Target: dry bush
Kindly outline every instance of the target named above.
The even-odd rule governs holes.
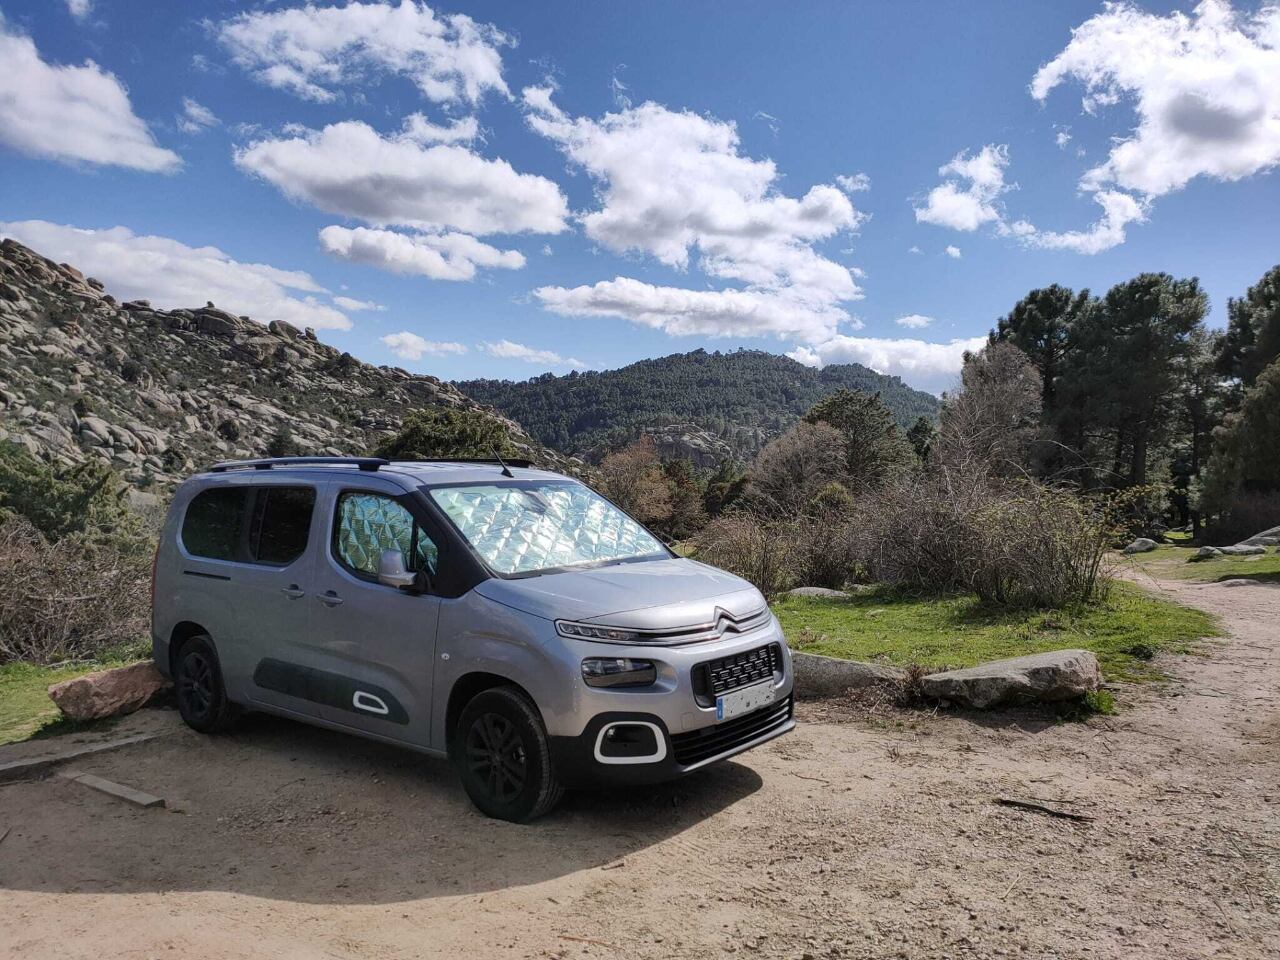
[[[110,648],[145,639],[149,613],[149,557],[135,550],[124,550],[110,543],[91,544],[77,534],[50,543],[25,519],[11,517],[0,521],[0,663],[24,661],[46,664],[91,659]]]
[[[1042,378],[1025,353],[1009,342],[996,342],[977,353],[966,355],[958,389],[945,397],[937,436],[929,453],[935,465],[957,470],[980,469],[996,475],[1024,476],[1032,466],[1032,451],[1040,431]]]
[[[782,521],[767,521],[745,513],[733,513],[713,520],[697,537],[697,559],[742,577],[752,583],[767,597],[774,596],[795,584],[794,532],[790,524]]]
[[[673,508],[671,484],[663,470],[662,465],[652,438],[645,436],[623,449],[610,454],[603,459],[598,468],[600,491],[623,510],[643,524],[657,525],[671,517]]]
[[[945,473],[912,484],[889,486],[863,503],[855,529],[861,542],[859,551],[873,580],[924,592],[966,590],[975,592],[982,600],[1004,606],[1053,608],[1098,601],[1105,596],[1108,581],[1102,564],[1112,533],[1099,510],[1070,493],[1029,481],[995,480],[978,473],[958,474]]]
[[[847,446],[844,435],[830,424],[801,422],[770,442],[763,448],[748,472],[749,483],[747,493],[752,510],[756,513],[782,517],[796,516],[828,485],[841,479],[846,473]]]

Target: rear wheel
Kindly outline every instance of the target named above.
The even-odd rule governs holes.
[[[514,822],[528,822],[548,812],[561,798],[564,790],[554,773],[546,731],[538,711],[526,695],[513,685],[484,690],[471,700],[462,711],[454,736],[453,755],[465,789],[474,804],[488,816]]]
[[[229,728],[238,716],[238,708],[227,698],[217,654],[208,635],[196,635],[187,640],[182,646],[178,654],[174,678],[176,697],[181,717],[192,728],[203,733],[216,733]]]

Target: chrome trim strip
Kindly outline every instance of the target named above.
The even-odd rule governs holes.
[[[606,623],[560,620],[556,621],[557,633],[565,638],[620,645],[675,646],[714,641],[726,637],[747,634],[768,624],[771,614],[767,605],[737,619],[726,612],[715,621],[661,631],[633,629]],[[609,640],[591,637],[583,637],[562,632],[559,628],[561,624],[601,629],[625,631],[633,635],[634,639],[622,640]]]

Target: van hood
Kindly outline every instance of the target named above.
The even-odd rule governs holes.
[[[485,580],[475,590],[489,599],[544,619],[585,621],[638,630],[668,630],[717,621],[717,608],[740,619],[765,607],[764,598],[754,586],[739,577],[687,558],[673,558],[546,574],[529,578]]]

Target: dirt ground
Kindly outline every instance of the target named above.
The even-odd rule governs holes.
[[[981,717],[892,712],[874,717],[828,704],[803,704],[795,734],[676,785],[613,794],[570,796],[557,812],[530,827],[488,821],[472,810],[446,764],[283,721],[253,718],[233,736],[209,740],[184,729],[172,711],[145,711],[112,732],[164,731],[161,739],[74,764],[77,768],[166,797],[168,809],[139,810],[58,777],[0,786],[0,896],[0,957],[403,958],[1001,957],[1088,958],[1276,957],[1280,928],[1280,586],[1166,583],[1161,588],[1223,617],[1233,635],[1200,657],[1169,662],[1173,684],[1122,689],[1118,716],[1067,725],[1024,716]],[[1075,822],[995,804],[1001,797],[1035,801],[1093,819]],[[0,752],[0,759],[49,748],[49,741]]]

